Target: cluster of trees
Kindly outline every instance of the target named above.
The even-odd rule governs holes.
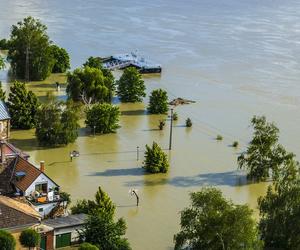
[[[32,80],[43,80],[52,73],[64,72],[70,68],[70,61],[69,56],[65,49],[59,47],[54,45],[47,34],[47,27],[38,20],[30,16],[25,18],[12,27],[9,41],[1,40],[0,46],[5,49],[8,49],[8,60],[10,61],[12,69],[16,76],[21,79]]]
[[[278,142],[279,138],[279,130],[274,123],[268,122],[264,116],[255,116],[251,121],[254,130],[253,137],[246,151],[238,157],[239,168],[247,170],[247,177],[253,181],[264,181],[268,179],[272,179],[272,183],[268,188],[266,195],[258,198],[258,205],[260,217],[257,224],[252,218],[252,212],[247,205],[235,205],[230,201],[226,201],[219,190],[212,188],[204,188],[199,192],[191,194],[192,205],[181,212],[181,231],[174,236],[175,245],[175,249],[270,249],[281,249],[285,250],[294,249],[299,249],[300,245],[298,228],[300,227],[299,213],[300,209],[300,164],[295,158],[294,154],[286,151],[284,147]]]
[[[94,246],[102,250],[120,249],[125,250],[129,250],[131,249],[130,245],[128,241],[124,236],[126,232],[126,224],[123,218],[119,218],[116,222],[114,218],[115,214],[115,206],[108,195],[99,187],[94,200],[79,200],[71,209],[72,214],[83,213],[88,214],[88,218],[84,227],[80,234],[81,239],[93,246],[86,244],[81,249],[97,249]]]

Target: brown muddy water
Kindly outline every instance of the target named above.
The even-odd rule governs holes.
[[[115,101],[122,111],[120,128],[116,134],[94,136],[82,127],[76,143],[60,148],[39,148],[32,131],[13,131],[11,142],[30,154],[32,162],[37,164],[41,159],[46,161],[46,171],[63,189],[71,194],[74,201],[79,198],[92,198],[99,185],[109,194],[117,206],[117,215],[125,217],[128,227],[127,236],[134,249],[173,249],[173,236],[179,229],[179,211],[188,205],[188,194],[208,185],[220,188],[225,196],[240,204],[246,203],[256,210],[258,197],[264,194],[268,183],[247,184],[243,172],[237,171],[236,157],[245,148],[251,136],[249,121],[253,115],[263,114],[275,122],[281,130],[281,141],[288,149],[299,155],[300,61],[299,45],[300,31],[300,3],[296,1],[245,1],[231,0],[222,4],[218,1],[168,1],[156,0],[148,2],[125,0],[112,2],[91,0],[87,2],[83,1],[8,1],[0,0],[3,10],[0,14],[0,37],[7,37],[11,25],[27,15],[38,17],[48,26],[51,39],[68,50],[71,56],[73,68],[81,65],[88,56],[100,56],[138,50],[164,66],[162,76],[152,75],[145,77],[147,92],[160,87],[167,90],[170,98],[181,97],[196,100],[196,104],[175,107],[180,119],[174,125],[172,151],[166,150],[171,164],[169,174],[145,175],[141,168],[144,146],[155,141],[167,150],[169,135],[169,120],[164,131],[157,130],[158,122],[163,116],[148,115],[145,111],[148,100],[138,104],[121,104]],[[57,93],[54,86],[55,79],[64,80],[63,76],[53,76],[45,83],[33,83],[29,87],[43,99],[50,89],[60,98],[65,99],[64,89]],[[140,196],[140,207],[135,207],[135,199],[127,193],[132,188],[137,188]],[[0,75],[4,88],[8,90],[10,83],[4,70]],[[81,156],[70,162],[69,155],[70,150],[78,150]],[[193,127],[188,129],[183,126],[187,117],[192,119]],[[236,139],[241,145],[236,149],[229,146]],[[214,139],[219,133],[225,138],[219,143]],[[136,146],[140,148],[140,160],[136,159]]]

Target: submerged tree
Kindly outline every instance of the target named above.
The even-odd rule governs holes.
[[[259,239],[258,232],[255,221],[252,217],[253,211],[246,205],[235,205],[230,201],[226,200],[222,195],[221,191],[215,188],[202,188],[200,192],[195,192],[190,194],[192,205],[181,212],[181,231],[174,236],[175,245],[175,249],[189,249],[193,250],[204,249],[214,249],[218,250],[233,249],[247,249],[255,250],[262,249],[262,243]]]
[[[118,128],[120,127],[118,123],[120,114],[119,107],[110,104],[104,103],[102,104],[94,104],[91,108],[86,110],[86,120],[85,122],[87,126],[88,126],[97,133],[105,134],[108,133],[115,133]]]
[[[52,69],[52,73],[63,73],[67,71],[70,67],[70,60],[69,55],[65,49],[63,48],[61,48],[56,45],[51,45],[50,48],[50,52],[54,60],[54,64]]]
[[[122,102],[141,102],[143,97],[147,96],[145,92],[146,88],[144,82],[141,76],[141,75],[136,68],[132,67],[128,68],[126,68],[123,73],[119,80],[117,81],[118,89],[118,94]]]
[[[265,247],[268,249],[281,249],[285,250],[292,249],[299,249],[300,247],[299,231],[300,223],[300,184],[299,163],[294,158],[294,154],[288,154],[290,157],[285,158],[273,179],[273,185],[269,186],[267,193],[264,197],[260,197],[258,201],[261,219],[260,220],[259,227],[262,239],[265,243]]]
[[[167,157],[167,156],[162,150],[156,142],[153,142],[152,147],[146,145],[145,158],[144,165],[143,167],[147,172],[152,173],[165,173],[167,172],[169,167],[169,163]]]
[[[110,198],[107,193],[103,191],[101,187],[98,187],[98,190],[95,195],[95,199],[93,200],[88,200],[84,199],[82,200],[78,200],[77,202],[71,209],[72,214],[78,214],[83,213],[88,214],[92,214],[100,212],[104,212],[109,214],[114,215],[115,211],[115,206]]]
[[[68,103],[66,104],[54,101],[47,103],[43,104],[39,109],[36,115],[36,135],[38,140],[41,145],[55,146],[56,145],[65,145],[69,143],[73,143],[77,139],[78,135],[78,130],[79,126],[78,122],[79,118],[78,113],[78,109],[73,105]]]
[[[111,76],[106,76],[100,69],[96,68],[91,68],[87,66],[82,68],[75,69],[73,72],[68,74],[68,83],[66,91],[70,99],[74,101],[82,101],[83,103],[88,105],[99,102],[103,103],[104,102],[110,102],[113,94],[114,89],[114,85]]]
[[[10,43],[8,55],[8,59],[10,60],[12,68],[17,77],[22,79],[26,79],[26,68],[28,65],[28,71],[30,80],[43,80],[51,73],[54,62],[53,58],[51,54],[50,45],[51,43],[47,34],[47,27],[38,20],[31,17],[27,17],[23,19],[23,20],[12,26],[10,39]]]
[[[148,111],[153,114],[166,114],[168,111],[168,99],[167,92],[161,89],[156,89],[151,92],[149,105],[148,107]],[[177,117],[178,119],[178,116]]]
[[[263,181],[270,177],[271,174],[275,175],[284,160],[284,159],[292,157],[293,154],[287,153],[283,147],[278,143],[279,133],[279,129],[272,123],[267,122],[266,118],[263,116],[260,117],[254,116],[251,122],[254,129],[253,137],[249,144],[247,150],[238,157],[239,168],[248,170],[247,177],[252,180]]]
[[[8,106],[9,112],[11,116],[11,122],[12,128],[21,129],[32,129],[35,125],[35,117],[39,104],[38,100],[35,94],[31,91],[27,90],[24,83],[19,82],[15,82],[13,86],[10,88],[10,92],[8,100]]]

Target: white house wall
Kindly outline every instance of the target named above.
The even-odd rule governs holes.
[[[47,182],[48,184],[48,192],[50,188],[51,190],[52,188],[52,190],[58,186],[52,181],[43,173],[41,173],[36,179],[28,188],[25,192],[25,196],[29,196],[31,194],[35,191],[35,185],[40,184]]]
[[[48,215],[57,204],[59,202],[52,202],[54,203],[41,204],[34,206],[34,208],[43,218]],[[43,211],[40,211],[40,209],[43,209]]]

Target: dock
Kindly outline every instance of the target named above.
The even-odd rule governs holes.
[[[153,61],[147,60],[143,57],[137,55],[137,53],[133,53],[125,54],[119,54],[111,56],[106,58],[102,58],[103,68],[111,70],[119,69],[120,70],[130,67],[134,67],[138,69],[141,74],[152,73],[161,73],[162,69],[160,64],[155,63],[151,62]]]

